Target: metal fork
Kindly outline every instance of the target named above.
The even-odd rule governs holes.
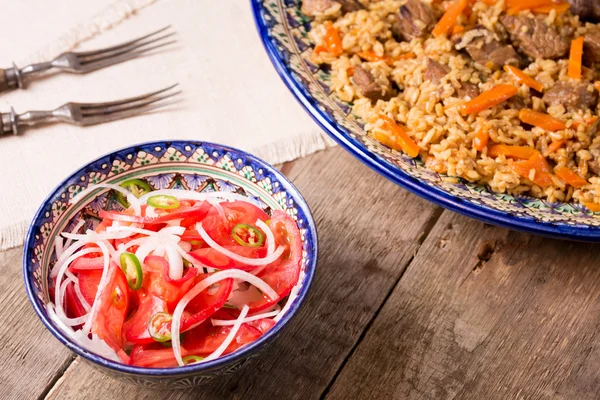
[[[0,113],[0,135],[9,133],[18,134],[19,126],[31,126],[44,123],[55,122],[64,122],[77,125],[85,126],[99,124],[144,114],[159,108],[174,104],[177,100],[176,96],[182,92],[178,88],[178,83],[169,87],[139,96],[116,101],[97,103],[78,103],[70,102],[50,111],[30,111],[17,115],[12,107],[10,113]]]
[[[176,42],[172,37],[176,34],[171,29],[171,25],[133,40],[113,46],[96,50],[81,52],[67,52],[60,55],[51,61],[28,65],[20,70],[13,62],[13,68],[0,69],[0,91],[16,88],[23,88],[25,78],[31,75],[41,73],[54,68],[67,72],[83,74],[142,56],[152,51],[172,44]]]

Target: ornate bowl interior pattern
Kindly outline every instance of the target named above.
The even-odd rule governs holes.
[[[313,277],[317,252],[316,232],[308,206],[292,184],[276,170],[261,160],[241,151],[209,143],[191,142],[158,142],[140,145],[118,151],[103,157],[83,167],[58,186],[42,205],[34,219],[26,240],[23,268],[28,295],[41,320],[56,337],[69,348],[113,376],[150,387],[185,387],[198,384],[214,377],[234,370],[263,346],[274,338],[294,314],[304,299]],[[100,221],[98,214],[100,210],[119,210],[123,208],[112,191],[101,189],[91,192],[75,205],[69,204],[69,200],[86,188],[99,183],[118,184],[134,178],[144,178],[153,189],[183,189],[204,192],[224,191],[238,193],[246,196],[269,214],[274,210],[283,210],[295,219],[300,229],[303,243],[302,287],[289,312],[275,327],[256,342],[232,354],[204,364],[175,368],[149,369],[126,366],[99,357],[80,347],[59,330],[48,318],[45,305],[48,301],[48,280],[49,270],[56,261],[53,238],[62,231],[70,231],[82,218],[85,222],[85,228],[93,229]]]
[[[488,187],[451,179],[426,168],[421,160],[414,160],[404,154],[389,149],[367,136],[360,119],[352,115],[351,105],[340,100],[329,88],[330,75],[327,67],[321,67],[310,62],[310,41],[307,34],[310,28],[310,20],[300,12],[301,0],[251,0],[256,24],[266,50],[277,71],[288,87],[317,123],[343,147],[370,167],[405,188],[431,201],[454,211],[494,224],[533,233],[562,238],[591,241],[600,241],[600,215],[593,213],[582,205],[571,203],[554,203],[531,197],[494,193]]]

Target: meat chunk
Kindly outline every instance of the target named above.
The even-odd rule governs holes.
[[[429,81],[435,84],[439,84],[443,77],[444,77],[450,72],[450,68],[447,66],[429,58],[428,57],[427,65],[426,69],[424,73],[424,77],[426,81]]]
[[[588,162],[588,166],[591,171],[597,175],[600,175],[600,149],[592,149],[588,151],[592,154],[593,159]]]
[[[579,16],[581,21],[596,22],[600,22],[600,2],[597,0],[568,0],[571,5],[570,9],[572,13]]]
[[[355,66],[354,71],[353,80],[361,95],[373,101],[381,100],[388,100],[392,95],[392,90],[390,87],[386,87],[378,83],[369,71],[360,66]]]
[[[497,70],[506,64],[518,67],[522,64],[522,60],[515,50],[512,45],[504,45],[493,37],[492,33],[485,29],[481,28],[476,30],[470,31],[477,36],[467,44],[465,48],[467,52],[476,63],[487,67],[493,70]]]
[[[342,13],[357,11],[365,7],[357,0],[303,0],[301,8],[302,13],[310,17],[314,17],[322,15],[328,10],[333,7],[339,5]]]
[[[327,10],[336,5],[339,4],[337,1],[331,0],[302,0],[301,12],[307,16],[311,17],[315,17],[324,14]]]
[[[409,41],[413,39],[422,37],[429,33],[433,28],[436,22],[435,17],[429,5],[425,4],[420,0],[408,0],[401,6],[395,22],[392,27],[392,32],[396,41]]]
[[[563,57],[568,51],[570,47],[570,39],[559,34],[555,28],[547,25],[540,19],[521,16],[502,15],[499,20],[509,33],[513,44],[520,50],[527,55],[533,58],[555,59]]]
[[[595,30],[585,35],[584,40],[584,54],[585,62],[589,65],[595,62],[600,62],[600,30]]]
[[[542,100],[548,105],[558,105],[562,104],[566,109],[571,110],[591,108],[595,106],[597,99],[596,90],[589,91],[591,85],[589,82],[571,83],[559,81],[556,85],[545,93]]]
[[[364,7],[358,0],[338,0],[336,1],[342,5],[341,9],[343,14],[350,12],[357,11],[365,8]]]
[[[458,98],[465,99],[468,97],[469,99],[473,99],[479,95],[480,93],[478,86],[470,83],[461,82],[461,87],[456,89],[456,93]]]

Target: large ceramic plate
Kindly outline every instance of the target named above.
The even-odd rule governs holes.
[[[317,123],[344,148],[374,170],[406,189],[428,200],[454,211],[493,224],[532,233],[561,238],[600,242],[600,215],[592,213],[582,205],[569,203],[553,203],[530,197],[494,193],[487,187],[466,182],[450,183],[441,175],[425,168],[422,162],[386,148],[367,136],[360,121],[351,115],[351,105],[340,100],[328,89],[329,71],[309,62],[310,44],[307,34],[311,21],[300,12],[301,0],[251,0],[257,29],[269,56],[277,71],[288,87]]]

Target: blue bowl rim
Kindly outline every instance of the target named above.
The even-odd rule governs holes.
[[[426,184],[410,176],[400,169],[388,166],[380,157],[360,147],[336,125],[331,123],[324,113],[317,106],[315,100],[311,98],[289,72],[285,61],[281,59],[277,50],[270,40],[268,29],[263,22],[260,15],[262,9],[261,0],[250,0],[257,32],[275,69],[285,84],[304,109],[321,128],[343,148],[373,170],[405,189],[425,199],[450,210],[482,221],[491,224],[532,234],[561,239],[594,242],[600,242],[600,227],[587,226],[573,227],[565,225],[555,225],[550,222],[539,221],[531,217],[524,218],[513,216],[508,213],[471,203],[449,194],[443,190]]]
[[[159,141],[145,142],[112,151],[82,166],[57,185],[44,200],[36,213],[28,230],[24,244],[24,252],[22,268],[27,296],[37,315],[48,330],[62,343],[73,352],[87,360],[106,368],[127,374],[161,377],[173,377],[199,374],[205,371],[210,373],[248,357],[276,338],[279,333],[295,315],[304,302],[312,284],[317,264],[318,252],[318,240],[316,226],[308,204],[299,191],[282,173],[265,161],[243,150],[206,141],[178,140],[163,140]],[[167,368],[150,368],[130,366],[101,357],[85,349],[73,342],[57,328],[52,324],[40,305],[34,292],[33,280],[28,268],[29,261],[33,255],[34,229],[37,225],[36,221],[41,220],[42,214],[46,204],[62,190],[67,182],[77,175],[82,173],[89,165],[95,164],[99,161],[125,151],[131,151],[140,146],[167,146],[170,144],[183,145],[188,144],[201,145],[205,144],[225,151],[239,154],[253,161],[278,178],[281,186],[294,200],[296,206],[302,209],[306,217],[306,229],[312,244],[308,250],[314,254],[304,276],[304,283],[299,292],[294,303],[283,318],[276,325],[254,342],[237,351],[206,363]]]

